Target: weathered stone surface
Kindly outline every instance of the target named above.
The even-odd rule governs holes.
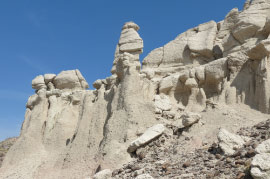
[[[190,112],[188,113],[187,113],[181,116],[182,120],[182,122],[183,126],[188,127],[189,127],[196,123],[201,119],[201,115],[196,113],[192,113]]]
[[[93,83],[93,87],[97,89],[101,89],[100,88],[102,85],[102,80],[99,79],[97,80]]]
[[[48,83],[53,81],[56,76],[55,74],[45,74],[44,76],[44,80],[47,85]]]
[[[260,42],[253,47],[251,47],[251,48],[247,53],[250,59],[259,60],[263,59],[265,56],[269,56],[270,54],[270,39],[266,39],[268,40],[264,40]]]
[[[190,79],[186,80],[185,85],[187,88],[197,88],[198,86],[197,81],[193,78],[188,78]]]
[[[38,90],[42,89],[46,89],[47,88],[45,84],[44,77],[41,75],[38,76],[34,79],[32,81],[32,88]]]
[[[112,171],[110,169],[106,169],[104,170],[103,170],[97,173],[93,176],[93,179],[110,179],[112,175]]]
[[[256,36],[257,33],[264,28],[266,22],[266,18],[269,16],[268,12],[270,8],[270,6],[269,2],[263,1],[253,1],[249,8],[245,10],[238,14],[237,21],[233,29],[233,35],[236,39],[242,43],[247,39]]]
[[[132,22],[127,22],[123,27],[119,41],[119,50],[122,52],[137,52],[142,53],[143,45],[143,41],[137,32],[139,30],[139,26],[136,24]]]
[[[134,179],[154,179],[151,175],[147,174],[143,174],[138,176]]]
[[[163,94],[159,95],[156,95],[154,99],[155,102],[154,102],[156,109],[157,107],[156,111],[160,110],[163,111],[167,111],[171,110],[172,106],[171,102],[170,101],[169,97]]]
[[[257,153],[261,154],[262,153],[270,153],[270,139],[267,140],[258,145],[256,149],[255,149]]]
[[[156,68],[160,66],[159,65],[162,63],[164,50],[163,47],[161,47],[156,49],[155,49],[152,51],[144,58],[143,63],[143,67],[149,67],[154,68],[152,67]]]
[[[158,124],[146,130],[143,135],[136,139],[137,140],[132,141],[128,148],[129,153],[130,152],[133,152],[138,148],[143,145],[149,142],[159,136],[164,132],[165,128],[163,124]]]
[[[84,78],[82,77],[81,73],[77,70],[72,70],[68,71],[63,71],[59,74],[57,75],[53,81],[54,84],[57,89],[84,89],[88,88],[88,85]]]
[[[91,177],[102,168],[116,169],[138,157],[137,162],[148,162],[152,164],[158,164],[154,171],[142,165],[140,170],[135,166],[126,165],[127,171],[120,171],[114,172],[121,178],[133,178],[147,172],[155,178],[165,177],[172,178],[176,176],[204,178],[209,177],[226,178],[227,173],[232,178],[243,178],[243,171],[239,170],[245,165],[243,160],[255,156],[256,139],[261,140],[268,137],[267,130],[263,136],[252,132],[254,145],[245,144],[250,150],[242,154],[242,148],[237,151],[238,158],[228,157],[246,142],[242,137],[221,130],[218,136],[221,148],[226,155],[219,154],[219,147],[211,147],[209,153],[204,147],[214,140],[219,128],[226,128],[231,131],[252,124],[256,121],[267,117],[270,112],[270,74],[269,41],[268,37],[270,32],[269,9],[270,2],[265,0],[255,0],[246,3],[244,10],[233,9],[226,17],[224,21],[216,22],[212,21],[191,29],[179,35],[173,40],[149,53],[143,61],[142,71],[139,56],[143,50],[143,41],[138,33],[139,26],[131,22],[124,24],[116,49],[110,77],[94,82],[95,90],[84,90],[89,87],[86,81],[78,70],[63,71],[56,76],[52,74],[37,77],[32,83],[36,93],[28,99],[24,123],[18,140],[7,154],[3,166],[0,170],[0,178],[10,178],[17,176],[24,178],[82,178]],[[169,156],[185,156],[173,162],[181,167],[176,169],[169,165],[164,158],[160,164],[156,161],[165,156],[166,151],[170,151]],[[267,176],[268,168],[258,166],[254,160],[252,171],[254,176],[256,172]],[[266,142],[258,146],[256,150],[269,151]],[[199,113],[194,116],[190,115],[181,120],[182,115],[189,112]],[[193,170],[191,166],[198,162],[204,163]],[[188,156],[195,158],[192,162],[182,160]],[[212,173],[199,173],[193,171],[203,171],[201,167]],[[138,138],[149,126],[154,126],[146,131],[142,136]],[[165,129],[166,124],[166,133],[157,139]],[[227,166],[220,170],[216,166]],[[201,155],[208,155],[200,161]],[[198,125],[190,126],[198,121]],[[264,156],[259,160],[267,160]]]
[[[245,141],[239,136],[235,134],[231,133],[224,129],[220,129],[219,133],[218,134],[219,145],[220,147],[226,155],[233,155],[235,151],[235,149],[242,147],[245,143]]]
[[[257,154],[252,161],[251,166],[251,174],[254,179],[269,179],[270,177],[270,154],[268,153],[264,153],[260,154]]]
[[[199,25],[195,30],[196,30],[196,34],[195,34],[190,37],[189,36],[188,43],[189,49],[194,52],[196,52],[202,55],[211,58],[209,57],[213,56],[212,50],[214,45],[214,41],[216,37],[217,31],[217,25],[214,21],[210,21],[210,22],[203,24]]]

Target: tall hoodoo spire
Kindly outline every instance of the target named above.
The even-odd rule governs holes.
[[[135,66],[137,70],[139,70],[141,66],[140,62],[139,61],[139,56],[143,51],[143,41],[137,31],[140,29],[138,25],[133,22],[126,22],[122,28],[122,29],[119,41],[116,48],[114,62],[113,61],[113,66],[111,72],[114,76],[115,73],[120,78],[121,78],[121,74],[124,68],[128,66]]]

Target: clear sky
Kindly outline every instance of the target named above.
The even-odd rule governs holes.
[[[82,73],[90,85],[97,79],[101,79],[110,76],[110,70],[112,65],[115,48],[119,38],[122,25],[128,21],[133,21],[138,24],[141,28],[139,32],[144,41],[144,52],[141,57],[142,59],[152,50],[163,45],[172,40],[179,34],[202,23],[212,20],[218,21],[223,20],[226,15],[232,8],[237,7],[241,10],[245,0],[149,0],[138,0],[134,1],[130,0],[0,0],[0,65],[1,69],[0,74],[0,141],[5,138],[19,135],[20,128],[24,119],[25,105],[29,96],[35,92],[31,87],[31,82],[34,77],[40,74],[51,73],[58,73],[63,70],[79,69]]]

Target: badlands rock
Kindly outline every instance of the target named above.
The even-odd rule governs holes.
[[[187,113],[181,116],[182,120],[182,122],[183,126],[188,127],[189,127],[196,123],[201,119],[201,115],[199,114],[193,113],[189,112],[191,113]]]
[[[252,169],[251,170],[251,174],[254,179],[269,179],[270,177],[270,154],[268,153],[263,153],[261,154],[257,154],[252,161],[251,165]]]
[[[159,136],[164,132],[165,128],[163,124],[158,124],[146,130],[144,134],[137,139],[131,142],[130,146],[128,147],[128,151],[130,152],[134,152],[135,150],[141,146],[145,145],[146,144],[152,140]]]
[[[29,98],[24,121],[19,138],[7,154],[0,170],[0,178],[11,178],[15,176],[22,178],[81,178],[92,177],[98,170],[109,169],[113,170],[135,159],[143,161],[147,156],[147,150],[152,146],[153,152],[147,160],[151,161],[159,158],[160,151],[170,151],[174,157],[179,156],[181,165],[177,168],[183,168],[183,161],[189,166],[183,159],[183,155],[198,158],[194,150],[204,146],[208,142],[214,140],[219,128],[227,128],[231,130],[254,124],[258,120],[262,120],[262,116],[269,118],[270,108],[270,65],[268,37],[270,32],[269,9],[269,0],[255,0],[247,2],[243,11],[234,9],[225,17],[224,21],[203,23],[180,34],[173,40],[150,52],[145,58],[141,67],[140,56],[143,50],[143,41],[138,33],[139,26],[132,22],[128,22],[123,26],[119,41],[116,47],[111,75],[105,79],[97,80],[93,85],[97,90],[85,90],[89,87],[86,81],[78,70],[63,71],[56,76],[52,75],[37,76],[31,84],[37,93]],[[218,137],[221,147],[227,156],[239,151],[245,142],[240,136],[231,134],[225,130],[220,130]],[[180,128],[178,124],[182,122],[180,116],[192,112],[203,116],[199,125],[195,125],[187,130]],[[167,164],[158,167],[159,174],[147,172],[154,177],[166,177],[171,172],[177,171]],[[221,172],[212,167],[218,165],[216,159],[214,164],[207,162],[204,167],[208,167],[210,178]],[[206,175],[196,173],[187,166],[187,172],[177,174],[182,177],[186,173],[191,173],[198,178],[206,178]],[[187,117],[187,121],[183,120],[185,126],[190,126],[199,119]],[[170,131],[154,141],[152,139],[160,136],[165,128]],[[130,176],[126,171],[121,178],[135,177],[139,174]],[[227,109],[235,108],[236,113],[223,112]],[[218,150],[214,146],[211,150],[220,158]],[[219,160],[220,165],[230,166],[223,160]],[[255,163],[253,168],[262,169]],[[262,135],[252,141],[261,140]],[[157,129],[149,128],[158,124]],[[127,151],[127,149],[132,152],[136,151],[136,155]],[[138,138],[143,131],[147,132]],[[225,168],[223,173],[230,172]],[[195,171],[203,171],[197,167]],[[169,139],[178,140],[175,143]],[[174,164],[180,161],[172,160]],[[242,161],[236,161],[241,166]],[[238,176],[230,175],[232,179]],[[268,169],[261,171],[268,173]],[[230,171],[239,170],[235,168]],[[248,153],[253,154],[253,150]]]
[[[133,22],[128,22],[123,26],[122,30],[118,45],[119,45],[119,50],[122,52],[137,52],[142,53],[143,45],[143,41],[137,32],[139,30],[139,26]]]
[[[153,84],[148,80],[143,80],[140,73],[141,64],[140,66],[139,55],[142,50],[127,52],[123,52],[118,49],[114,62],[115,71],[110,77],[101,80],[103,86],[96,91],[86,90],[88,84],[78,70],[74,70],[64,71],[57,75],[52,81],[46,84],[43,76],[38,77],[33,83],[37,94],[31,97],[28,102],[24,121],[19,139],[6,156],[0,172],[0,178],[5,178],[16,175],[22,178],[85,178],[94,175],[98,168],[102,170],[108,168],[112,169],[118,167],[132,159],[127,150],[129,143],[137,138],[136,132],[140,129],[142,131],[156,124],[153,99],[155,89]],[[134,30],[139,30],[135,25],[126,25],[123,30]]]
[[[53,81],[56,76],[55,74],[45,74],[44,76],[44,80],[47,85],[49,82],[53,82]]]
[[[44,77],[41,75],[38,76],[34,79],[32,81],[32,88],[38,90],[42,89],[46,89],[45,80],[44,82]]]
[[[224,129],[221,129],[218,134],[219,145],[220,147],[226,155],[233,155],[235,151],[235,149],[241,148],[245,143],[245,141],[239,136],[235,134],[231,133]]]
[[[93,179],[110,179],[112,175],[112,171],[110,169],[106,169],[104,170],[103,170],[99,172],[94,175]]]
[[[93,87],[97,89],[100,89],[102,85],[102,80],[99,79],[97,80],[93,83]]]
[[[269,139],[265,141],[264,141],[255,148],[257,149],[255,149],[258,154],[256,155],[252,161],[251,166],[251,175],[252,175],[254,179],[266,179],[270,178],[270,139]]]
[[[270,153],[270,139],[268,140],[267,140],[258,145],[259,146],[255,149],[257,153],[261,154],[262,153]]]
[[[79,71],[80,70],[71,70],[69,71],[64,71],[57,75],[55,78],[53,82],[56,88],[59,89],[84,89],[89,88],[88,84],[87,83]]]
[[[249,57],[250,58],[256,60],[260,60],[266,56],[269,56],[270,54],[270,39],[266,39],[268,40],[264,40],[258,43],[254,46],[247,52]]]
[[[156,95],[154,101],[155,99],[155,103],[156,111],[167,111],[171,110],[172,106],[171,102],[170,101],[169,97],[163,94],[159,95]]]
[[[189,49],[194,52],[196,52],[200,54],[209,58],[211,58],[213,54],[212,51],[217,32],[217,26],[216,22],[212,21],[209,22],[204,24],[199,25],[197,29],[195,29],[196,33],[190,37],[189,36],[188,43]]]
[[[268,1],[269,0],[264,1],[258,0],[253,0],[249,6],[250,7],[240,13],[239,14],[236,19],[237,19],[237,21],[233,29],[233,35],[236,39],[242,43],[247,39],[255,36],[259,34],[259,32],[263,30],[264,26],[265,26],[267,17],[269,17],[269,11],[270,5]]]
[[[138,176],[134,179],[154,179],[151,175],[147,174],[143,174]]]

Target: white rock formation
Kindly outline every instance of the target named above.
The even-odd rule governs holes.
[[[138,148],[141,146],[145,145],[146,144],[162,134],[164,132],[165,128],[163,124],[158,124],[146,130],[143,135],[136,139],[137,140],[132,141],[128,148],[129,153],[130,152],[133,152]]]
[[[189,127],[198,122],[199,122],[200,118],[201,120],[201,115],[196,113],[194,113],[188,112],[190,113],[186,113],[181,116],[182,120],[182,123],[184,127]]]
[[[161,113],[163,112],[161,111],[168,111],[172,109],[172,105],[168,96],[162,94],[160,95],[156,95],[154,99],[155,103],[154,103],[156,108],[155,111]]]
[[[270,139],[268,139],[257,146],[255,150],[258,154],[253,158],[251,165],[251,170],[250,172],[253,178],[256,179],[269,179],[270,177]]]
[[[54,78],[53,82],[56,88],[59,89],[85,89],[89,88],[88,84],[81,74],[79,70],[71,70],[69,71],[63,71]]]
[[[223,152],[227,155],[233,155],[235,151],[235,149],[241,148],[245,143],[245,142],[241,136],[231,133],[224,129],[221,129],[218,134],[219,145]]]
[[[110,169],[106,169],[104,170],[103,170],[97,173],[93,176],[93,179],[110,179],[112,176],[112,171]]]
[[[261,154],[257,154],[253,159],[251,165],[251,174],[254,179],[269,179],[270,177],[270,153],[263,153]]]
[[[38,90],[42,89],[46,89],[45,80],[44,82],[44,77],[41,75],[38,76],[34,79],[32,81],[32,88]]]
[[[181,124],[180,116],[185,112],[200,113],[215,104],[224,105],[237,105],[242,103],[264,113],[270,114],[270,49],[269,45],[270,21],[270,0],[254,0],[246,3],[242,12],[237,9],[231,10],[223,21],[217,22],[211,21],[197,26],[179,35],[173,40],[161,47],[155,49],[146,56],[141,65],[139,57],[143,50],[143,41],[138,33],[139,26],[132,22],[128,22],[123,26],[119,41],[116,47],[111,75],[105,79],[96,80],[93,85],[97,90],[86,90],[89,86],[79,70],[64,71],[57,75],[51,74],[40,75],[32,81],[32,87],[36,90],[34,95],[30,97],[26,105],[25,121],[22,126],[20,137],[7,154],[0,171],[0,178],[10,178],[17,176],[24,178],[79,178],[92,177],[97,169],[114,169],[132,160],[131,154],[127,150],[131,151],[160,135],[164,129],[161,125]],[[233,135],[222,129],[219,134],[220,146],[228,156],[234,152],[233,148],[241,147],[245,141],[239,136]],[[161,124],[157,130],[145,134],[137,140],[138,134],[157,124]],[[189,126],[198,121],[198,118],[189,118],[182,124]],[[259,170],[255,161],[253,170]]]
[[[256,150],[256,152],[260,154],[263,153],[270,153],[270,139],[267,140],[258,145],[255,150]]]

